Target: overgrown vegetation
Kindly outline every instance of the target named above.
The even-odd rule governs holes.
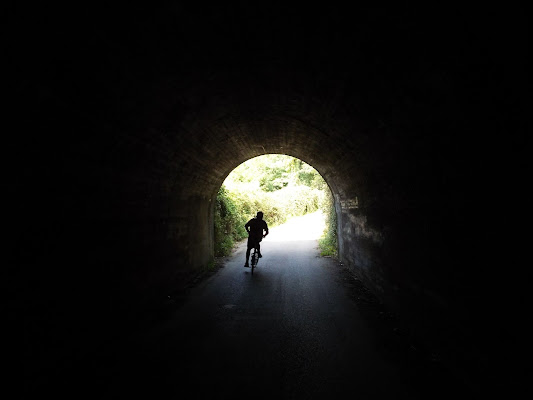
[[[319,240],[319,247],[321,251],[321,256],[337,257],[337,219],[335,210],[333,202],[333,198],[329,192],[329,196],[327,196],[326,202],[324,205],[325,220],[326,228],[323,235]]]
[[[336,218],[331,193],[326,183],[316,170],[301,160],[285,155],[272,154],[254,158],[238,166],[226,179],[218,192],[214,209],[215,256],[229,255],[236,242],[248,237],[243,225],[261,209],[268,218],[269,227],[273,227],[284,223],[292,217],[299,216],[320,210],[326,217],[326,228],[323,236],[319,241],[322,255],[335,256],[337,247],[336,234]]]

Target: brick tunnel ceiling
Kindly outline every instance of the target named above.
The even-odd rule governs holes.
[[[311,102],[304,94],[289,93],[286,88],[282,97],[266,96],[264,90],[260,98],[248,93],[236,99],[234,92],[231,100],[221,96],[215,100],[217,104],[203,105],[203,115],[194,114],[190,127],[182,121],[180,128],[191,133],[182,138],[169,157],[175,157],[181,161],[174,172],[189,171],[184,177],[174,177],[190,190],[189,194],[210,195],[217,190],[226,176],[239,164],[258,155],[272,153],[286,154],[302,159],[320,172],[333,189],[343,182],[339,175],[349,174],[351,178],[343,181],[351,181],[362,171],[360,163],[365,161],[364,152],[369,150],[348,135],[346,129],[359,129],[362,135],[369,134],[362,125],[357,127],[346,124],[346,120],[339,115],[334,104],[316,100]],[[346,154],[350,154],[350,158],[346,160]],[[179,149],[188,149],[181,153]],[[361,157],[354,157],[359,152]],[[190,148],[195,149],[192,154]]]
[[[441,105],[451,99],[453,66],[441,59],[438,68],[434,64],[443,48],[445,35],[435,35],[431,47],[425,47],[422,59],[417,50],[425,44],[418,32],[422,29],[438,32],[434,21],[418,19],[406,11],[365,8],[350,15],[320,10],[287,10],[284,14],[272,7],[258,12],[244,7],[238,11],[221,8],[208,11],[177,7],[143,12],[133,9],[120,17],[120,28],[111,12],[106,21],[87,33],[89,45],[67,62],[64,73],[69,74],[68,64],[85,64],[93,78],[77,82],[89,96],[76,102],[98,102],[102,106],[102,118],[108,110],[113,113],[126,139],[112,143],[103,151],[110,159],[122,151],[118,147],[130,146],[130,160],[121,154],[120,165],[149,179],[163,175],[167,186],[179,186],[183,196],[212,196],[230,171],[242,162],[260,154],[279,153],[298,157],[318,170],[334,190],[368,200],[375,180],[399,158],[406,158],[396,135],[410,131],[410,123],[434,116],[432,100],[438,98]],[[65,88],[65,100],[75,97],[79,87]]]
[[[480,104],[493,94],[485,82],[490,74],[480,67],[495,62],[496,50],[511,54],[514,48],[503,41],[488,19],[476,18],[476,29],[467,29],[472,23],[472,10],[450,11],[390,5],[380,6],[359,3],[346,12],[341,9],[308,5],[303,8],[267,4],[262,8],[241,4],[238,8],[176,4],[150,8],[88,9],[82,14],[72,9],[72,18],[44,19],[39,15],[62,15],[70,9],[54,10],[48,6],[27,16],[22,26],[34,27],[20,34],[18,47],[36,60],[47,60],[40,71],[33,70],[34,62],[19,66],[19,71],[40,81],[35,89],[43,121],[61,112],[56,123],[64,123],[67,136],[59,139],[40,136],[34,142],[66,149],[74,166],[84,158],[143,180],[158,179],[167,190],[179,185],[184,196],[195,195],[210,196],[234,167],[252,157],[267,153],[281,153],[298,157],[316,168],[334,189],[358,196],[364,202],[377,199],[379,190],[405,180],[414,171],[439,169],[436,163],[445,163],[445,150],[436,158],[427,152],[420,164],[409,164],[414,143],[429,152],[447,144],[453,152],[462,152],[449,144],[455,133],[467,114],[471,122],[488,111]],[[98,146],[98,162],[92,154],[81,155],[80,149]],[[70,123],[77,125],[78,143],[72,143]],[[436,141],[429,145],[428,130]],[[79,120],[94,126],[79,126]],[[489,42],[499,48],[487,48]]]

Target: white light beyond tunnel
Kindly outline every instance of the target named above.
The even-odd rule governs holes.
[[[270,229],[270,234],[263,240],[268,241],[280,241],[315,240],[319,239],[324,232],[325,226],[325,217],[320,210],[303,216],[294,217],[284,224]],[[267,216],[265,214],[265,220],[267,220]]]

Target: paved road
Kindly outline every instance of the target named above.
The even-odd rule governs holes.
[[[332,259],[320,257],[312,227],[305,229],[302,240],[290,229],[284,227],[273,231],[262,244],[263,257],[253,276],[248,268],[243,268],[245,247],[242,243],[216,273],[193,288],[186,299],[165,322],[150,330],[124,341],[112,351],[95,360],[84,384],[78,385],[78,389],[94,398],[128,398],[134,395],[138,398],[237,399],[333,399],[349,395],[358,399],[415,399],[437,398],[445,388],[429,384],[419,363],[408,358],[398,358],[362,315],[361,309],[350,293],[353,289],[340,265]]]

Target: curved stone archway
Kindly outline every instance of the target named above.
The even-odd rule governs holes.
[[[342,112],[343,103],[330,104],[330,99],[313,94],[296,96],[291,90],[292,85],[274,85],[284,88],[283,92],[264,88],[260,98],[249,95],[259,83],[240,79],[239,83],[234,81],[224,82],[226,91],[220,89],[222,85],[213,84],[214,88],[192,91],[198,102],[191,114],[196,118],[186,120],[171,128],[171,134],[151,130],[151,140],[158,136],[166,135],[170,141],[180,138],[172,147],[168,146],[174,159],[179,161],[178,166],[169,160],[174,169],[167,168],[177,196],[183,199],[193,198],[196,205],[205,203],[198,218],[207,218],[205,212],[226,175],[241,163],[255,156],[270,153],[282,153],[302,159],[318,170],[331,187],[339,209],[339,221],[350,220],[346,214],[368,204],[376,203],[377,196],[366,195],[371,189],[368,184],[373,171],[386,168],[386,164],[392,161],[395,149],[389,143],[379,147],[371,142],[387,132],[385,128],[369,127]],[[196,268],[208,262],[203,230],[200,237],[191,236],[191,230],[187,228],[188,236],[179,239],[178,243],[190,241],[196,245],[187,247],[189,253],[183,257],[190,261],[190,267]],[[338,232],[342,250],[352,235],[343,233],[353,231],[355,227],[345,226]],[[380,233],[371,233],[373,228],[366,226],[366,235],[379,237]],[[346,258],[341,250],[341,257],[348,264],[354,264],[352,256]],[[236,93],[236,88],[248,88],[245,94]],[[216,102],[208,97],[211,92],[217,92]],[[187,224],[186,217],[182,217],[179,224]],[[366,264],[370,263],[371,255],[366,255]],[[209,226],[213,223],[207,219],[203,224]],[[161,104],[155,103],[154,108],[159,109]],[[166,100],[167,96],[155,96]],[[201,253],[205,258],[196,257]],[[174,115],[169,111],[169,119]]]

